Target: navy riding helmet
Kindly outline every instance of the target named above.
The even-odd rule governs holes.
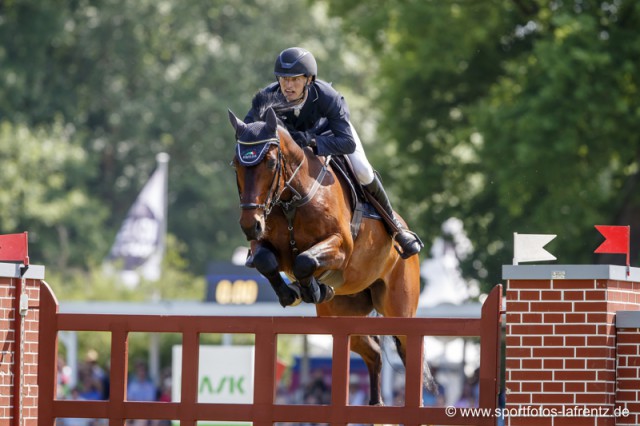
[[[302,48],[297,47],[293,47],[284,50],[280,53],[275,63],[274,71],[276,78],[281,77],[293,77],[301,75],[310,76],[315,80],[317,73],[317,64],[313,55],[308,51]]]

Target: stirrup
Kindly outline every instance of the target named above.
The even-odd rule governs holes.
[[[393,235],[393,239],[396,243],[394,247],[401,257],[403,259],[407,259],[414,255],[419,253],[424,246],[424,244],[416,233],[405,228],[401,228],[400,230]],[[405,238],[401,241],[398,239],[404,234],[409,234],[413,237],[412,241]]]

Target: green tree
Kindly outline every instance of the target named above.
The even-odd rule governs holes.
[[[639,79],[634,67],[640,57],[640,37],[636,30],[640,17],[640,9],[635,2],[595,2],[553,11],[543,7],[536,15],[534,36],[542,34],[529,51],[516,61],[505,61],[505,75],[493,85],[490,95],[478,105],[473,114],[477,127],[482,130],[483,140],[479,148],[486,181],[494,181],[476,201],[494,206],[506,216],[494,219],[504,234],[509,228],[519,232],[546,232],[559,234],[552,247],[562,263],[624,262],[623,256],[609,257],[591,255],[601,239],[593,224],[632,225],[633,257],[636,262],[640,237],[640,200],[638,193],[640,142],[640,99],[638,95]],[[506,243],[503,252],[511,252],[511,245]]]
[[[465,267],[467,275],[482,278],[487,288],[500,280],[500,265],[512,262],[512,232],[557,233],[560,238],[549,246],[562,263],[590,263],[599,237],[592,226],[597,223],[636,225],[638,218],[638,115],[640,111],[637,74],[633,71],[640,55],[638,27],[640,7],[635,1],[556,2],[540,1],[426,1],[380,2],[356,1],[331,1],[332,13],[345,17],[345,24],[366,39],[381,58],[380,74],[376,80],[380,93],[377,103],[381,107],[380,138],[389,142],[384,172],[391,180],[389,186],[403,203],[395,203],[429,242],[444,219],[455,215],[463,220],[477,251]],[[640,246],[640,226],[635,225],[634,246]]]
[[[279,51],[292,45],[303,45],[314,51],[319,61],[322,77],[331,81],[335,76],[343,87],[362,93],[367,84],[363,77],[369,70],[355,53],[362,45],[341,34],[338,20],[328,18],[323,3],[250,0],[141,1],[89,0],[72,1],[24,0],[0,3],[0,62],[0,116],[13,123],[23,123],[29,127],[52,124],[57,119],[78,129],[87,159],[86,187],[96,203],[109,212],[104,223],[94,229],[105,242],[111,242],[129,207],[155,165],[155,154],[163,150],[171,155],[170,172],[169,231],[188,246],[187,258],[192,271],[204,272],[206,263],[213,259],[228,259],[236,246],[246,244],[237,225],[237,196],[233,170],[227,166],[233,154],[234,141],[227,116],[228,108],[243,116],[255,91],[273,80],[273,63]],[[109,247],[101,245],[81,247],[96,263],[105,256]],[[74,257],[72,263],[87,264]]]
[[[53,125],[30,129],[24,125],[14,125],[4,120],[0,125],[0,160],[3,170],[0,176],[0,227],[3,233],[29,232],[31,258],[52,266],[63,269],[71,265],[85,264],[80,259],[87,259],[86,247],[93,247],[97,250],[108,248],[95,230],[100,229],[107,215],[106,209],[92,198],[83,183],[90,178],[86,173],[92,169],[86,167],[88,159],[79,142],[79,137],[71,126],[64,126],[57,121]]]

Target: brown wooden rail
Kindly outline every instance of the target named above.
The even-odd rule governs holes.
[[[127,419],[153,419],[180,420],[180,426],[195,426],[197,421],[244,421],[259,425],[271,425],[275,422],[309,422],[345,425],[352,423],[388,423],[410,425],[430,424],[451,425],[496,425],[493,417],[463,417],[459,411],[453,418],[446,415],[444,407],[421,407],[423,380],[423,336],[479,336],[481,344],[479,407],[496,409],[499,386],[502,286],[496,286],[483,304],[481,318],[443,318],[267,317],[226,317],[141,315],[82,314],[59,313],[58,302],[47,284],[43,283],[41,288],[38,369],[38,426],[53,426],[56,418],[109,418],[109,426],[122,426]],[[348,406],[349,335],[407,335],[407,362],[404,406]],[[324,334],[333,336],[332,373],[331,405],[283,405],[274,403],[277,338],[278,334]],[[199,354],[199,337],[200,333],[246,333],[255,335],[254,393],[252,404],[229,404],[199,403],[197,397]],[[128,361],[128,335],[133,332],[180,333],[183,337],[181,402],[131,402],[126,400]],[[111,333],[110,398],[104,401],[73,401],[56,399],[58,332],[63,330],[84,331],[105,331]]]

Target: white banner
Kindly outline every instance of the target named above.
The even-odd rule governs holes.
[[[202,345],[199,352],[198,403],[226,403],[249,404],[253,403],[254,381],[254,356],[255,348],[251,346],[220,346]],[[181,393],[182,351],[182,345],[175,345],[172,351],[172,402],[179,402]]]

